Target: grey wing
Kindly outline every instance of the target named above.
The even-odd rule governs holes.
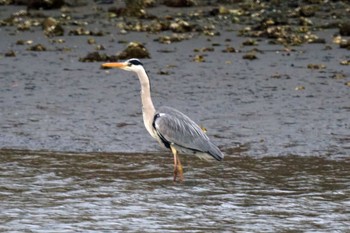
[[[157,112],[154,119],[153,126],[156,131],[158,135],[166,146],[169,147],[171,143],[176,145],[176,146],[191,150],[210,154],[212,156],[217,160],[221,160],[223,157],[223,155],[219,149],[210,141],[208,137],[199,126],[188,117],[182,113],[174,109],[167,107],[162,107]]]

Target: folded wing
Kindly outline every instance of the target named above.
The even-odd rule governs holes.
[[[207,153],[217,160],[222,160],[224,156],[217,146],[214,145],[200,127],[188,117],[182,113],[174,109],[167,107],[162,107],[156,112],[153,123],[153,126],[158,135],[166,147],[168,147],[173,144],[178,147],[195,152]]]

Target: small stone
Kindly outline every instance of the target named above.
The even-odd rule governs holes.
[[[245,41],[242,43],[244,46],[253,46],[257,45],[257,44],[256,40],[252,39],[249,39]]]
[[[258,59],[255,53],[251,52],[248,52],[250,53],[245,53],[247,54],[243,55],[243,59],[252,60]]]
[[[49,37],[59,36],[63,36],[64,34],[64,30],[62,26],[61,26],[57,20],[52,17],[49,17],[45,19],[42,24],[42,27],[44,31],[44,34]]]
[[[347,40],[343,39],[342,39],[339,44],[340,49],[341,48],[350,49],[350,39]]]
[[[162,75],[168,75],[171,73],[169,71],[163,70],[159,70],[157,73],[157,74]]]
[[[41,44],[37,44],[35,45],[34,45],[27,49],[27,50],[31,51],[35,51],[39,52],[48,50],[46,48],[46,47]]]
[[[343,41],[345,40],[340,36],[338,34],[336,37],[335,35],[332,39],[332,42],[336,44],[339,44]]]
[[[87,41],[88,44],[96,44],[96,40],[93,38],[88,38]]]
[[[130,1],[125,1],[126,9],[125,15],[130,16],[137,17],[141,18],[146,16],[146,13],[144,9],[145,5],[145,4],[144,0],[128,0]]]
[[[30,29],[32,25],[31,21],[30,20],[26,20],[18,24],[17,25],[17,30],[22,31],[26,31],[30,30]]]
[[[300,15],[300,16],[309,17],[314,16],[317,9],[315,6],[309,5],[305,5],[307,6],[302,6],[299,11]]]
[[[233,47],[229,46],[227,47],[223,50],[222,51],[222,52],[227,53],[234,53],[238,51]]]
[[[202,48],[201,51],[204,52],[214,52],[215,49],[212,47],[204,47],[206,48]]]
[[[16,55],[14,51],[12,50],[7,51],[4,55],[6,57],[15,57]]]
[[[346,75],[343,73],[336,73],[332,75],[333,80],[334,79],[338,79],[337,80],[346,78]]]
[[[193,59],[194,62],[199,62],[197,63],[205,62],[204,56],[202,55],[196,55]]]
[[[101,31],[91,31],[82,27],[78,27],[78,28],[71,30],[68,32],[68,35],[81,36],[104,36],[104,33]]]
[[[65,43],[65,40],[61,38],[59,39],[51,39],[50,42],[56,44],[61,44]]]
[[[26,41],[24,40],[17,40],[16,43],[16,45],[25,45],[26,43]]]
[[[341,62],[340,60],[340,65],[350,65],[350,60],[342,60]]]
[[[350,22],[343,22],[339,27],[339,34],[342,36],[350,36]]]
[[[296,86],[295,89],[297,91],[305,90],[305,86],[299,85],[300,86]]]
[[[154,40],[160,42],[158,43],[166,44],[170,44],[174,42],[178,42],[189,39],[192,37],[184,34],[174,34],[171,36],[161,36],[158,38]]]
[[[12,4],[13,1],[11,0],[0,0],[0,5],[8,5]]]
[[[299,24],[302,26],[313,26],[313,23],[311,19],[303,17],[302,16],[299,20]]]
[[[169,27],[170,27],[170,31],[171,30],[174,32],[179,33],[183,33],[193,31],[191,30],[195,27],[193,25],[188,22],[184,20],[178,20],[176,21],[171,23]]]
[[[313,39],[309,39],[308,42],[308,43],[315,44],[325,44],[326,42],[327,41],[323,38],[311,38]]]
[[[77,36],[86,35],[90,35],[90,31],[84,28],[80,27],[77,28],[72,30],[71,29],[68,33],[68,35],[73,35]]]
[[[322,64],[308,64],[307,67],[309,69],[325,69],[326,67],[326,65]]]
[[[62,7],[64,4],[64,0],[29,0],[31,1],[27,1],[27,5],[28,9],[56,9]]]
[[[105,50],[105,47],[102,45],[96,45],[95,48],[97,50],[102,51],[100,50]]]
[[[195,5],[195,1],[193,0],[165,0],[164,3],[164,5],[171,7],[188,7],[193,6]]]

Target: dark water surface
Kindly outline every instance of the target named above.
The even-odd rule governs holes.
[[[350,159],[329,159],[322,157],[308,157],[292,156],[255,158],[237,155],[227,156],[223,163],[208,163],[195,158],[183,157],[185,173],[185,183],[172,183],[172,158],[167,153],[145,154],[81,154],[34,152],[3,150],[0,153],[0,231],[27,232],[100,232],[104,231],[173,232],[179,231],[196,232],[282,232],[348,232],[350,228]]]

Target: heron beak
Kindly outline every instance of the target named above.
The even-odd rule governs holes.
[[[102,64],[102,67],[105,68],[118,68],[122,69],[128,66],[126,65],[128,64],[121,62],[113,62],[111,63],[106,63]]]

